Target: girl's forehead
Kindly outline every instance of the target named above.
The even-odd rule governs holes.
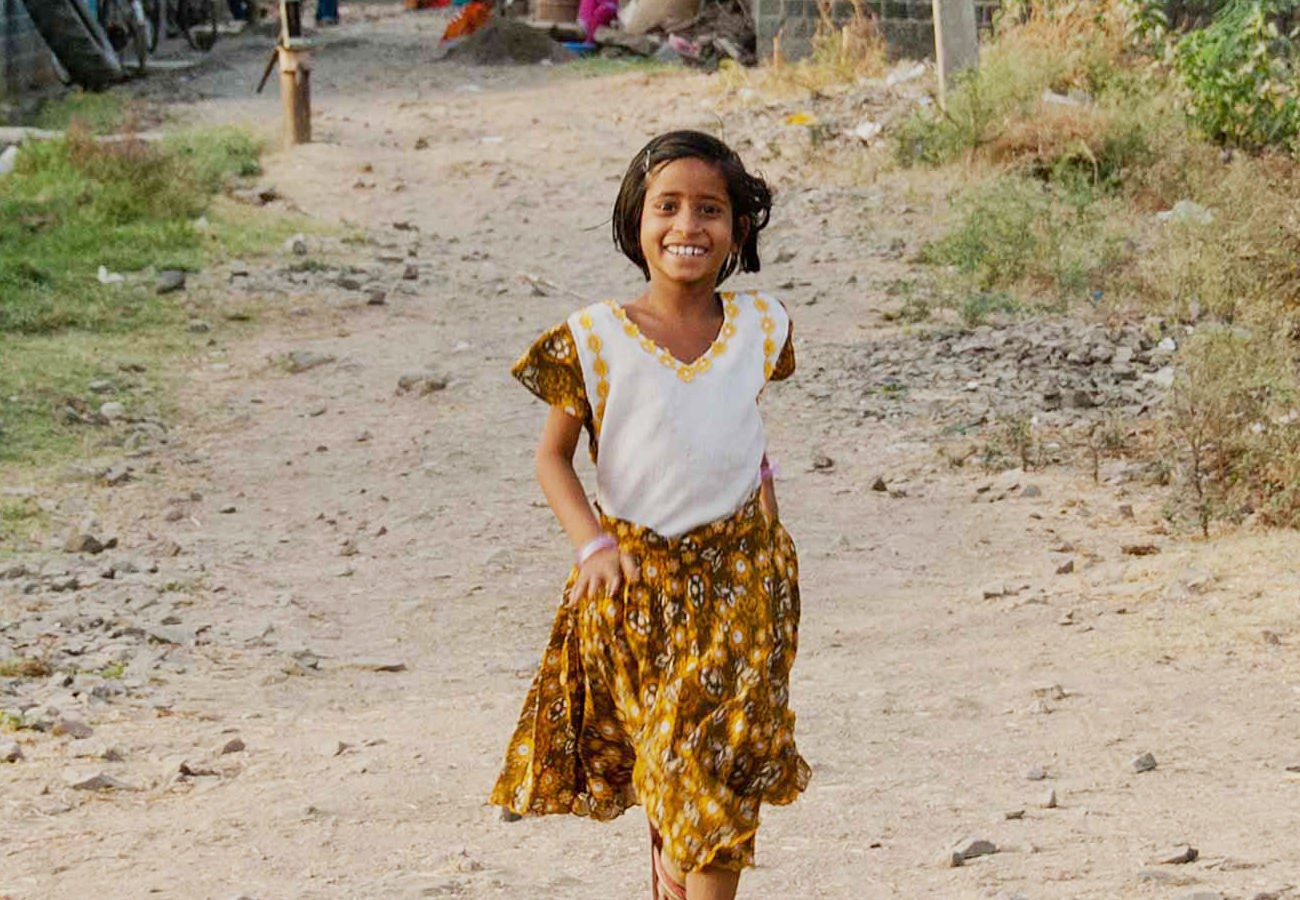
[[[728,194],[728,185],[720,166],[715,162],[695,157],[683,157],[666,162],[651,170],[647,183],[647,193],[675,193],[710,194],[725,198]]]

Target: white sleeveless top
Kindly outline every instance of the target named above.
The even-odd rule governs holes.
[[[646,527],[666,537],[676,537],[700,525],[733,514],[759,485],[759,469],[767,444],[757,401],[772,374],[789,333],[789,317],[781,303],[761,293],[721,294],[725,318],[715,342],[695,361],[687,365],[643,335],[617,303],[596,303],[573,314],[567,321],[578,353],[597,438],[597,500],[607,515]]]

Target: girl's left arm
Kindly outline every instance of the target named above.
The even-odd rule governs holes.
[[[771,522],[778,518],[779,510],[775,490],[774,477],[767,457],[764,453],[761,466],[762,478],[761,476],[759,501],[761,510]]]

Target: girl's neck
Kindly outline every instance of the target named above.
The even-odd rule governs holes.
[[[671,319],[688,319],[711,318],[717,313],[716,287],[712,285],[696,286],[656,283],[652,281],[643,295],[635,303],[656,316]]]

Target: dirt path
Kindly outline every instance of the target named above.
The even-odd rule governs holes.
[[[137,557],[171,538],[183,553],[160,564],[171,591],[119,579],[117,593],[7,600],[4,612],[156,595],[189,636],[126,702],[88,705],[78,713],[121,761],[82,752],[87,740],[21,732],[25,760],[0,767],[0,895],[12,898],[397,898],[427,896],[627,899],[648,894],[643,818],[634,813],[611,825],[559,819],[505,823],[484,802],[546,631],[568,552],[532,480],[530,454],[543,411],[508,379],[507,366],[535,334],[587,297],[631,295],[638,278],[609,247],[605,217],[628,154],[665,127],[722,125],[753,147],[755,120],[718,97],[716,80],[684,73],[582,78],[547,68],[473,69],[431,63],[438,20],[368,7],[374,18],[331,31],[316,76],[317,144],[268,157],[266,181],[310,216],[372,235],[354,261],[388,294],[382,307],[336,287],[293,299],[254,337],[219,341],[192,366],[185,419],[153,474],[89,500]],[[803,555],[805,619],[793,697],[814,782],[800,804],[769,811],[742,897],[969,898],[1288,897],[1300,883],[1297,720],[1300,686],[1293,535],[1240,537],[1205,545],[1168,538],[1158,526],[1163,495],[1130,483],[1097,486],[1064,470],[997,476],[949,466],[936,456],[933,432],[909,419],[858,418],[839,403],[862,392],[842,363],[885,333],[883,285],[906,264],[870,248],[907,229],[898,195],[799,182],[803,168],[787,157],[764,162],[782,190],[761,279],[786,300],[799,328],[800,375],[767,401],[772,445],[783,466],[782,511]],[[275,98],[249,98],[263,51],[245,41],[179,86],[194,120],[274,123]],[[942,864],[959,839],[991,840],[1000,851],[956,869]],[[430,368],[448,381],[444,390],[397,393],[399,377]],[[106,771],[134,790],[80,791],[70,787],[84,771]],[[298,350],[335,358],[296,375],[273,361]],[[551,280],[562,289],[537,297],[520,272]],[[1189,843],[1200,858],[1182,866],[1158,862]],[[1139,775],[1131,762],[1147,751],[1158,767]],[[1156,544],[1159,555],[1125,555],[1133,544]]]

